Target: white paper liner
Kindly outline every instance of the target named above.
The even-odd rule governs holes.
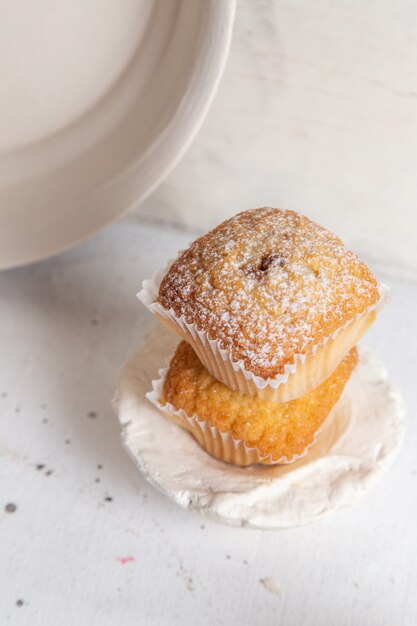
[[[160,363],[175,349],[176,337],[156,324],[136,353],[124,368],[119,380],[113,402],[122,430],[122,440],[127,452],[146,480],[176,504],[212,520],[234,526],[262,529],[285,529],[310,523],[335,510],[349,505],[366,494],[392,462],[403,440],[404,428],[404,402],[399,392],[387,381],[385,367],[367,350],[359,347],[359,361],[315,444],[304,458],[290,465],[259,465],[244,467],[223,463],[207,454],[185,430],[169,420],[146,399],[145,395]],[[384,499],[383,490],[378,493]]]
[[[229,350],[221,347],[219,340],[210,339],[206,332],[198,329],[195,324],[186,322],[184,316],[177,316],[172,308],[168,310],[157,301],[160,283],[167,272],[172,262],[171,260],[167,266],[155,273],[151,279],[142,281],[142,289],[136,296],[161,321],[173,332],[190,343],[200,360],[214,377],[230,388],[252,397],[256,396],[266,401],[285,402],[298,398],[316,387],[332,373],[344,356],[359,340],[373,322],[376,315],[387,301],[389,288],[383,284],[379,285],[380,297],[378,301],[350,319],[333,333],[316,344],[311,345],[305,354],[295,354],[293,363],[285,364],[284,373],[272,378],[265,379],[246,369],[243,360],[234,361]]]
[[[169,368],[167,367],[159,370],[159,379],[152,380],[152,390],[146,394],[146,398],[167,417],[192,434],[201,447],[212,456],[222,461],[241,466],[246,466],[258,464],[267,465],[290,464],[305,456],[316,441],[323,426],[324,422],[314,434],[313,439],[306,447],[302,453],[289,458],[284,456],[274,460],[272,455],[261,455],[256,448],[248,446],[244,441],[234,438],[231,432],[223,432],[214,426],[196,416],[188,416],[183,409],[178,410],[170,403],[163,404],[158,400],[162,397],[165,378]]]

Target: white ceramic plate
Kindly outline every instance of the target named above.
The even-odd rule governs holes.
[[[154,329],[122,373],[115,399],[115,407],[123,428],[123,441],[132,458],[149,482],[179,505],[226,524],[266,529],[288,528],[311,522],[332,511],[352,503],[369,489],[394,457],[402,440],[404,407],[402,397],[388,384],[385,371],[368,350],[360,349],[360,360],[341,398],[324,424],[318,440],[306,457],[290,465],[242,468],[219,462],[201,449],[190,434],[166,418],[144,397],[151,387],[151,380],[158,376],[158,368],[164,366],[178,339],[159,325]]]
[[[235,0],[101,0],[58,2],[51,0],[3,3],[0,28],[0,269],[24,264],[58,252],[86,237],[140,202],[166,175],[186,149],[206,114],[224,67],[230,43],[235,5]]]

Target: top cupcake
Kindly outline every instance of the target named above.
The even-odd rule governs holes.
[[[295,354],[304,354],[323,339],[330,336],[358,314],[377,302],[379,298],[378,282],[368,268],[353,252],[349,251],[337,236],[303,216],[292,211],[269,208],[258,208],[237,214],[191,244],[170,267],[159,287],[158,301],[161,305],[219,342],[220,347],[228,350],[234,361],[242,361],[246,370],[265,379],[273,378],[284,372],[285,365],[293,362]]]

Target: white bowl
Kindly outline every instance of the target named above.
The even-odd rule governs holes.
[[[229,49],[236,0],[201,1],[189,0],[96,0],[55,3],[50,0],[38,0],[21,10],[20,3],[6,3],[0,23],[1,52],[0,59],[0,248],[0,268],[21,265],[61,251],[91,234],[143,200],[167,174],[187,148],[207,112],[222,73]]]

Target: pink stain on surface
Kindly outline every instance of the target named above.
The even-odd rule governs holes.
[[[120,557],[115,557],[117,561],[124,565],[124,564],[135,561],[135,558],[132,556],[124,556]]]

